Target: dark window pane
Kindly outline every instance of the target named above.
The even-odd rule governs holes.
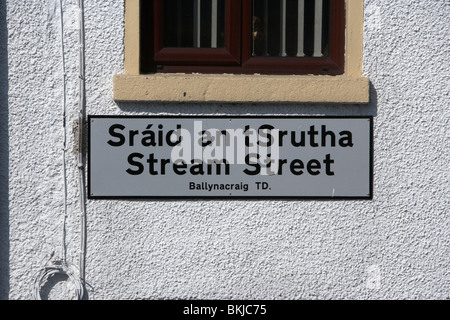
[[[199,48],[224,48],[225,22],[225,0],[164,0],[164,47]]]
[[[253,26],[252,35],[253,49],[252,56],[259,56],[282,57],[301,57],[306,56],[313,57],[320,57],[328,55],[329,37],[330,0],[253,0]]]

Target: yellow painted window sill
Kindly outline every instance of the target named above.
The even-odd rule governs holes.
[[[343,103],[369,103],[369,79],[365,77],[333,76],[255,75],[211,74],[168,74],[134,75],[119,74],[114,76],[114,101],[150,101],[173,102],[268,102]]]

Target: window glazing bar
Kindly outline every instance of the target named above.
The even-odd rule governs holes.
[[[297,37],[297,52],[296,56],[299,57],[303,57],[305,56],[304,51],[304,0],[298,0],[298,23],[297,32],[298,30]]]
[[[217,48],[217,31],[218,11],[218,0],[212,0],[211,17],[211,48]]]
[[[201,0],[194,0],[194,7],[193,14],[194,12],[193,35],[193,47],[196,48],[200,48],[201,43],[200,39],[201,31],[201,11],[200,13],[201,8],[200,4]]]
[[[322,27],[323,5],[323,0],[315,0],[315,13],[314,34],[314,49],[313,56],[316,57],[322,57]]]
[[[280,38],[281,38],[280,51],[280,55],[284,57],[285,56],[287,56],[286,51],[286,0],[282,0],[280,4],[281,5],[280,12],[281,15],[280,20],[281,27],[280,29],[281,33]]]

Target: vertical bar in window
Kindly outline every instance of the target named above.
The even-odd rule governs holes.
[[[218,11],[218,0],[212,0],[211,17],[211,48],[217,48],[217,31]]]
[[[303,57],[305,56],[304,51],[304,0],[298,0],[298,23],[297,44],[297,57]]]
[[[280,13],[281,17],[280,18],[280,22],[281,26],[280,27],[281,32],[280,39],[281,37],[280,52],[281,50],[280,55],[282,56],[286,56],[286,8],[286,0],[282,0],[281,3]]]
[[[321,57],[322,55],[322,20],[323,4],[323,0],[315,0],[315,6],[314,39],[314,51],[313,56],[316,57]]]
[[[201,11],[200,1],[202,0],[194,0],[194,6],[193,15],[194,13],[193,33],[194,37],[193,38],[193,47],[196,48],[200,48],[201,43],[200,39],[201,31],[201,16],[200,9]]]

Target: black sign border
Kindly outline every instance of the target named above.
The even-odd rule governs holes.
[[[374,145],[373,141],[374,125],[373,116],[298,116],[240,115],[88,115],[88,134],[87,157],[87,175],[88,177],[87,192],[88,199],[97,200],[167,200],[245,200],[263,201],[268,200],[373,200],[373,178],[374,172],[373,167],[374,159]],[[370,121],[369,144],[369,194],[366,196],[269,196],[239,196],[235,195],[227,196],[199,196],[197,195],[191,196],[96,196],[91,194],[91,151],[91,119],[98,118],[121,119],[171,119],[175,118],[194,119],[216,118],[219,119],[223,118],[246,119],[366,119]]]

